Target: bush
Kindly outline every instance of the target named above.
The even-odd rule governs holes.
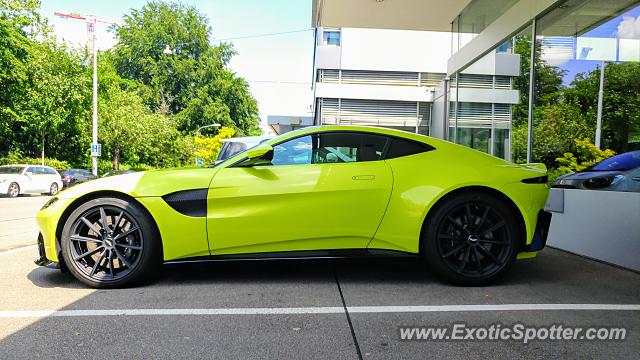
[[[582,171],[616,154],[613,150],[608,149],[602,150],[598,148],[587,138],[582,140],[578,139],[574,140],[576,148],[576,154],[569,152],[564,153],[563,157],[558,157],[556,160],[559,165],[558,169],[551,169],[549,172],[549,180],[552,181],[562,175],[575,172]]]
[[[5,157],[0,158],[0,165],[19,164],[42,165],[42,159],[40,158],[27,157],[18,152],[11,152]],[[62,169],[66,169],[71,168],[71,164],[69,162],[52,158],[46,158],[45,156],[44,163],[45,166],[49,166],[57,170]]]

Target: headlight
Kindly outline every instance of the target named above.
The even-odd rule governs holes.
[[[53,197],[44,204],[40,210],[44,210],[52,205],[56,202],[58,201],[58,199],[57,197]]]
[[[621,181],[625,177],[622,175],[611,175],[593,178],[589,179],[584,182],[584,186],[589,189],[597,189],[609,187],[614,185]]]

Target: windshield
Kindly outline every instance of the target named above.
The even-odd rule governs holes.
[[[606,159],[587,170],[589,171],[624,171],[640,167],[640,151],[634,151],[614,156],[608,159]]]
[[[19,174],[23,171],[24,167],[18,166],[0,166],[0,174]]]

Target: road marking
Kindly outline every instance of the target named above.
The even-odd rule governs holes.
[[[44,317],[113,316],[164,316],[187,315],[293,315],[316,314],[345,314],[344,307],[292,307],[290,308],[238,308],[196,309],[128,309],[106,310],[36,310],[14,311],[0,311],[0,318],[40,318]],[[589,310],[594,311],[640,311],[640,304],[501,304],[499,305],[446,305],[424,306],[352,306],[347,308],[350,313],[405,313],[438,312],[521,311]]]
[[[12,254],[14,253],[23,251],[35,248],[38,246],[34,244],[35,245],[29,245],[19,246],[19,247],[6,250],[4,250],[0,249],[0,256]]]

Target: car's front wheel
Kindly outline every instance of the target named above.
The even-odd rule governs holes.
[[[145,209],[135,202],[116,198],[98,198],[86,202],[73,211],[64,225],[61,240],[61,246],[65,262],[71,273],[84,284],[97,288],[108,288],[128,286],[139,282],[152,273],[161,260],[160,242],[152,219]]]
[[[520,237],[520,230],[512,209],[500,199],[485,193],[461,193],[453,196],[435,209],[434,213],[430,214],[423,237],[424,253],[430,266],[438,273],[452,282],[463,285],[483,285],[495,280],[506,272],[515,261]]]

